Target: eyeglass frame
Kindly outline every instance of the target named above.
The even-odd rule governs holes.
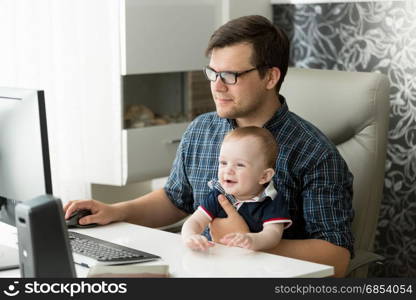
[[[264,66],[260,66],[252,68],[251,69],[239,72],[226,71],[222,71],[218,72],[211,68],[212,67],[207,66],[203,68],[203,72],[207,80],[211,81],[209,82],[214,82],[217,80],[218,76],[224,84],[229,85],[235,85],[237,82],[237,78],[252,71],[262,68],[269,67],[265,65]],[[225,82],[225,80],[222,74],[225,74],[223,73],[234,75],[234,82],[232,83]],[[209,79],[207,74],[206,71],[208,69],[215,73],[215,75],[216,75],[214,80]]]

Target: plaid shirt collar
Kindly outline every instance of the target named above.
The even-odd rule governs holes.
[[[270,119],[263,126],[264,128],[271,129],[276,128],[280,126],[284,123],[288,116],[288,112],[289,112],[287,104],[284,96],[280,95],[279,96],[279,100],[281,104],[281,106]],[[232,128],[234,129],[238,127],[237,123],[235,119],[226,119]]]

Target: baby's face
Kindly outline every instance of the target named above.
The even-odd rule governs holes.
[[[257,140],[253,137],[246,137],[244,138],[234,138],[228,139],[222,144],[220,152],[218,176],[219,181],[226,193],[234,195],[237,199],[242,200],[250,199],[258,195],[263,189],[264,180],[262,179],[267,168],[265,163],[264,154]]]

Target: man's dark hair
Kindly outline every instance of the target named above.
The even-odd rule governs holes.
[[[287,35],[280,29],[274,25],[265,17],[257,15],[251,15],[238,18],[230,21],[218,28],[211,37],[205,54],[209,56],[214,48],[222,48],[245,42],[253,45],[253,54],[251,58],[251,62],[255,67],[259,68],[259,74],[262,79],[265,75],[268,67],[278,67],[281,73],[281,76],[276,86],[276,91],[279,92],[282,83],[287,72],[289,59],[290,45]]]

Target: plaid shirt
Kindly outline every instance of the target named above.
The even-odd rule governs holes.
[[[351,225],[353,217],[352,200],[352,189],[353,177],[343,159],[332,142],[318,129],[310,123],[289,111],[284,97],[280,96],[282,106],[264,126],[276,137],[279,147],[278,157],[276,163],[276,174],[273,179],[277,190],[282,191],[285,199],[288,203],[290,217],[293,222],[292,226],[283,232],[283,238],[290,239],[321,239],[346,248],[353,254],[353,236],[351,230]],[[221,144],[225,134],[237,126],[235,120],[220,118],[214,111],[197,117],[189,126],[183,136],[174,161],[169,178],[164,188],[167,195],[178,208],[190,214],[198,208],[200,199],[205,198],[211,192],[206,182],[217,177],[218,167],[218,160]]]

